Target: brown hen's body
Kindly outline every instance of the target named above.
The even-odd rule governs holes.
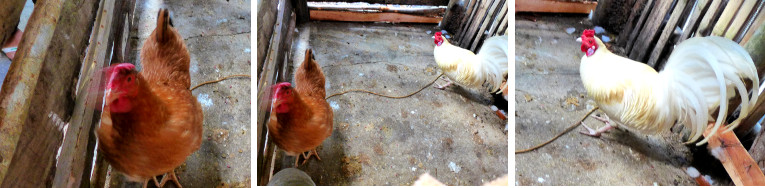
[[[174,28],[170,27],[168,11],[163,9],[159,14],[157,28],[146,41],[141,52],[143,69],[136,77],[137,95],[130,99],[133,106],[130,111],[123,113],[111,113],[109,103],[105,105],[98,134],[100,150],[112,167],[121,172],[134,181],[143,181],[158,175],[171,172],[183,163],[189,155],[199,149],[202,140],[203,124],[203,113],[200,105],[189,89],[190,84],[189,65],[189,54],[181,37]]]
[[[325,77],[320,67],[313,59],[310,49],[306,51],[306,57],[304,61],[296,71],[294,79],[296,84],[295,91],[295,100],[292,104],[290,112],[284,113],[271,112],[268,127],[274,141],[278,147],[286,151],[288,155],[297,156],[302,153],[311,150],[315,153],[315,148],[320,145],[325,139],[331,135],[333,127],[333,113],[325,99]]]

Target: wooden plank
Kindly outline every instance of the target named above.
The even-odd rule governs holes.
[[[74,185],[79,187],[90,184],[90,176],[94,152],[95,139],[91,138],[101,116],[87,103],[96,102],[96,106],[101,106],[99,95],[98,89],[89,88],[97,88],[105,82],[101,71],[111,63],[113,51],[113,41],[117,38],[115,34],[125,32],[114,22],[120,22],[124,24],[124,19],[117,18],[124,16],[118,5],[125,5],[113,0],[101,0],[98,9],[93,14],[97,19],[89,23],[98,25],[95,30],[87,35],[91,39],[86,56],[80,71],[82,72],[78,85],[79,90],[76,94],[73,112],[69,127],[66,131],[65,136],[56,165],[57,167],[53,184],[57,186],[67,186]],[[92,5],[99,1],[91,0]]]
[[[446,12],[446,8],[442,6],[397,6],[374,4],[367,4],[357,3],[351,4],[329,3],[322,3],[312,2],[307,4],[308,10],[316,10],[339,11],[357,12],[364,13],[372,13],[387,12],[402,13],[416,15],[436,17]]]
[[[479,7],[476,11],[475,17],[473,19],[467,29],[466,35],[464,36],[459,45],[460,47],[468,49],[472,43],[474,38],[483,34],[476,33],[477,32],[485,17],[488,13],[489,7],[491,7],[494,1],[499,1],[497,0],[485,0],[480,3]]]
[[[296,14],[296,19],[297,23],[303,23],[309,21],[310,16],[308,7],[307,0],[292,0],[292,3],[294,7],[294,11]]]
[[[509,24],[508,20],[510,16],[507,16],[507,13],[502,19],[499,26],[498,25],[497,35],[509,35],[505,32],[507,32],[508,22]]]
[[[268,44],[269,46],[266,59],[260,79],[258,79],[257,111],[258,113],[256,129],[259,133],[256,147],[258,151],[257,156],[258,167],[257,171],[264,174],[258,174],[257,181],[257,185],[266,185],[271,177],[271,171],[274,167],[272,163],[272,154],[274,150],[273,144],[268,143],[268,132],[266,124],[270,114],[271,102],[270,98],[271,92],[270,86],[278,81],[277,76],[284,74],[283,67],[284,51],[280,51],[284,43],[284,38],[286,37],[288,26],[285,20],[290,20],[290,14],[291,6],[288,0],[280,0],[278,10],[275,19],[275,23],[271,29],[274,33]]]
[[[497,15],[493,21],[491,26],[489,28],[489,34],[488,36],[502,35],[501,33],[497,33],[499,25],[501,24],[505,17],[507,17],[508,4],[510,4],[506,2],[508,1],[504,1],[500,11]]]
[[[641,29],[641,32],[637,39],[635,43],[635,47],[632,48],[629,54],[630,58],[636,61],[645,62],[646,58],[650,51],[649,47],[653,44],[655,38],[664,18],[669,10],[672,3],[672,1],[657,1],[657,5],[653,7],[651,13],[647,19],[645,27]]]
[[[443,6],[447,6],[449,2],[449,0],[312,0],[310,1],[317,2],[364,2],[382,4],[390,4],[411,5],[428,5]]]
[[[597,6],[597,2],[588,2],[568,1],[546,0],[516,0],[515,3],[515,12],[531,12],[554,13],[572,13],[589,14],[590,12],[595,10]]]
[[[699,19],[703,13],[704,9],[709,6],[709,0],[698,0],[694,6],[694,7],[690,16],[687,22],[684,26],[683,29],[683,33],[679,38],[677,42],[678,44],[687,39],[694,33],[694,29],[698,26],[700,20]]]
[[[257,7],[258,7],[256,24],[257,30],[257,63],[257,75],[262,75],[263,68],[269,45],[268,45],[273,33],[274,26],[276,22],[276,18],[278,7],[278,1],[264,0],[257,0]]]
[[[648,65],[658,69],[657,62],[661,55],[661,51],[662,53],[666,44],[667,45],[669,37],[674,34],[673,32],[677,25],[678,21],[682,14],[689,0],[678,0],[677,4],[672,12],[668,21],[664,27],[658,40],[655,44],[656,45],[651,53],[649,58]]]
[[[625,46],[634,28],[638,25],[637,21],[639,20],[641,11],[643,7],[646,2],[646,0],[636,0],[636,1],[633,5],[632,9],[627,22],[625,26],[621,32],[620,31],[619,39],[616,44],[618,46]]]
[[[433,17],[419,16],[397,13],[390,13],[386,12],[380,13],[362,13],[354,12],[334,11],[314,10],[310,12],[310,19],[313,20],[338,21],[366,22],[381,22],[404,23],[439,23],[442,18],[440,17]]]
[[[743,37],[740,43],[743,46],[747,45],[750,40],[758,30],[763,27],[763,23],[765,23],[765,14],[763,8],[763,4],[765,4],[765,1],[761,2],[761,3],[757,12],[758,12],[754,21],[750,27],[749,28],[747,32]],[[762,77],[764,75],[760,75],[762,79]]]
[[[17,26],[19,22],[21,13],[25,5],[26,0],[5,0],[0,2],[0,46],[4,45],[6,39],[10,38],[17,29]]]
[[[757,1],[755,0],[747,0],[742,3],[742,4],[738,10],[731,23],[727,30],[725,32],[725,38],[731,39],[733,40],[747,20],[754,7],[757,3]]]
[[[760,168],[737,138],[734,132],[730,131],[726,132],[724,128],[721,128],[717,130],[716,134],[709,139],[708,147],[714,156],[719,159],[725,168],[735,185],[742,186],[765,185],[765,176]],[[707,137],[711,132],[713,126],[713,122],[704,132],[704,136]]]
[[[739,8],[743,2],[743,0],[730,0],[727,5],[724,9],[722,13],[722,14],[713,28],[712,33],[712,35],[717,36],[724,36],[724,34],[726,30],[729,26],[732,20]],[[731,38],[728,39],[732,39],[732,36]]]
[[[757,3],[753,8],[746,20],[746,22],[739,31],[737,35],[734,37],[734,41],[738,42],[742,45],[746,44],[742,42],[746,35],[750,33],[750,31],[758,29],[755,25],[758,17],[757,17],[762,10],[765,5],[765,1],[757,1]]]
[[[20,156],[20,152],[15,152],[22,136],[22,126],[27,119],[29,109],[34,89],[38,82],[38,78],[42,69],[42,63],[47,51],[48,44],[52,38],[55,27],[55,22],[58,18],[61,8],[55,5],[62,3],[60,0],[37,4],[35,9],[40,11],[34,11],[30,18],[26,29],[19,44],[18,50],[0,90],[0,130],[2,141],[2,148],[0,155],[3,159],[0,169],[0,178],[3,178],[1,184],[8,181],[7,185],[0,185],[0,187],[9,187],[15,180],[18,163],[14,165],[13,160],[16,156]],[[44,180],[46,180],[47,176],[34,176]],[[51,170],[47,168],[41,168],[40,171]],[[42,163],[46,159],[40,159]],[[39,184],[31,184],[35,185],[43,186]]]
[[[718,11],[718,9],[721,5],[722,4],[722,0],[712,0],[712,2],[707,10],[700,23],[699,22],[699,26],[696,31],[696,35],[694,36],[704,36],[705,32],[706,31],[711,27],[710,25],[713,19]]]
[[[473,4],[472,6],[469,6],[468,13],[469,16],[466,17],[466,21],[463,21],[460,27],[461,28],[462,28],[458,37],[453,39],[453,42],[455,42],[455,45],[459,45],[463,43],[463,41],[470,37],[471,34],[468,31],[470,27],[473,23],[477,11],[476,10],[482,5],[481,1],[489,1],[487,0],[472,0]]]
[[[651,10],[654,5],[654,1],[652,0],[648,0],[640,15],[641,15],[639,20],[638,20],[637,24],[633,29],[629,36],[625,51],[628,53],[630,52],[634,45],[635,41],[639,35],[641,33],[639,32],[645,25],[645,21],[649,15],[649,11]]]
[[[469,49],[470,50],[475,52],[479,51],[477,49],[479,44],[483,41],[482,39],[486,38],[485,31],[486,29],[493,21],[495,17],[495,13],[497,12],[497,7],[504,1],[502,0],[495,0],[492,4],[492,5],[488,10],[487,14],[484,18],[479,28],[476,32],[476,35]]]
[[[25,117],[21,117],[24,126],[6,176],[0,187],[59,187],[64,185],[52,184],[57,151],[62,141],[62,134],[61,130],[71,116],[74,100],[71,96],[75,87],[73,81],[79,74],[79,70],[96,10],[95,1],[81,0],[40,1],[36,6],[24,35],[26,39],[38,39],[36,40],[22,40],[20,51],[21,56],[15,60],[11,69],[23,69],[19,73],[25,77],[33,77],[36,82],[26,86],[34,89],[28,93],[15,96],[28,96],[26,104],[36,108],[18,109],[26,112]],[[4,104],[9,102],[5,88],[19,90],[18,86],[19,82],[11,81],[7,88],[4,84],[2,99]],[[3,123],[19,117],[7,116],[3,112]]]

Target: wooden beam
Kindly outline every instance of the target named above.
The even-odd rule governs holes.
[[[717,131],[715,135],[710,138],[707,146],[712,154],[719,159],[725,168],[735,185],[740,186],[750,186],[757,185],[761,186],[765,185],[765,176],[762,171],[737,138],[733,131],[725,131],[726,129],[722,126]],[[707,137],[711,132],[712,123],[704,132],[704,136]]]
[[[17,29],[17,26],[19,22],[21,13],[25,5],[26,0],[4,0],[0,2],[0,47],[5,43],[6,39],[10,38]]]
[[[397,13],[402,13],[415,15],[430,16],[439,16],[445,12],[446,12],[446,8],[442,6],[397,6],[374,4],[361,4],[357,3],[351,4],[327,3],[320,3],[312,2],[306,6],[311,10],[341,11],[368,13],[390,12]]]
[[[677,4],[672,12],[668,21],[661,32],[660,36],[649,58],[648,65],[658,69],[658,63],[659,57],[663,54],[661,54],[664,50],[664,48],[667,44],[670,37],[675,32],[673,32],[677,25],[678,21],[682,14],[689,0],[678,0]]]
[[[588,14],[592,11],[596,9],[598,3],[594,2],[566,1],[547,0],[516,0],[515,3],[515,12],[531,12],[554,13],[575,13]]]
[[[411,5],[428,5],[443,6],[447,6],[449,2],[449,0],[363,0],[363,2],[381,4],[390,4]],[[321,2],[358,2],[362,0],[312,0],[310,1]]]
[[[0,116],[4,125],[14,124],[23,126],[11,163],[0,187],[59,187],[64,185],[56,185],[52,183],[54,173],[57,150],[62,142],[62,134],[61,130],[71,116],[74,100],[72,96],[75,88],[73,80],[77,78],[95,13],[95,0],[47,0],[37,4],[26,29],[17,56],[14,60],[0,94],[0,104],[4,104]]]
[[[628,54],[634,46],[635,42],[639,36],[640,32],[645,25],[645,20],[646,20],[648,16],[650,11],[654,5],[655,4],[653,0],[648,0],[640,15],[640,19],[638,20],[637,24],[633,29],[629,36],[627,44],[625,50]]]
[[[669,10],[672,3],[672,1],[667,0],[665,1],[656,1],[657,5],[653,7],[651,13],[647,19],[645,27],[641,29],[640,34],[636,40],[635,45],[631,50],[629,54],[630,59],[637,61],[644,62],[646,61],[646,57],[649,53],[650,49],[649,48],[653,43],[655,38],[664,18]]]
[[[433,17],[419,16],[397,13],[389,13],[385,12],[381,13],[364,13],[352,12],[334,11],[314,10],[310,12],[310,19],[313,20],[338,21],[366,22],[381,22],[404,23],[439,23],[442,18],[438,17]]]

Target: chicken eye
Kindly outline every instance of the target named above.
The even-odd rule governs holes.
[[[128,77],[127,80],[127,82],[131,82],[132,78],[133,77]]]

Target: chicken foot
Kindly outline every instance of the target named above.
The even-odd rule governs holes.
[[[298,163],[301,156],[304,158],[304,162],[299,165],[304,165],[310,158],[310,157],[315,155],[318,160],[321,160],[316,149],[312,149],[312,150],[306,152],[308,153],[303,153],[299,155],[296,156],[295,167],[298,167]]]
[[[603,118],[593,115],[589,116],[592,117],[597,120],[604,122],[607,125],[596,130],[589,127],[582,121],[581,124],[588,130],[586,131],[580,131],[580,133],[586,135],[594,137],[600,137],[602,133],[606,132],[611,129],[615,127],[610,123],[610,119],[606,116]]]
[[[441,77],[443,80],[447,82],[444,86],[434,83],[436,86],[433,87],[441,90],[443,90],[447,87],[453,84],[453,82],[445,77]]]
[[[143,188],[147,188],[149,181],[153,180],[156,187],[157,186],[158,188],[162,188],[168,180],[168,178],[172,178],[172,180],[178,188],[182,188],[174,171],[174,170],[171,171],[163,175],[161,182],[156,179],[156,176],[153,177],[149,179],[146,179],[143,185]],[[167,176],[170,175],[170,177]]]

